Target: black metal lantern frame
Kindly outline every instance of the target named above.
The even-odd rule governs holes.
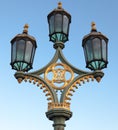
[[[11,42],[11,64],[12,68],[18,71],[27,71],[33,68],[32,67],[32,66],[35,53],[36,47],[37,47],[36,42],[34,38],[34,37],[31,36],[26,33],[25,30],[24,30],[22,34],[19,34],[12,39]]]
[[[82,45],[84,50],[85,57],[86,63],[86,67],[92,70],[100,70],[106,68],[108,63],[108,38],[101,33],[100,32],[96,32],[98,31],[93,27],[91,33],[85,36],[83,39]],[[96,26],[94,24],[94,22],[92,26]]]
[[[71,15],[65,11],[62,7],[61,3],[59,3],[58,6],[58,8],[52,11],[47,17],[49,25],[49,33],[50,41],[55,42],[53,43],[58,43],[56,42],[61,43],[59,42],[66,43],[64,42],[68,41],[69,30],[69,26],[71,22]]]

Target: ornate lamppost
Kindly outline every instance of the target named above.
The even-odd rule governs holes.
[[[107,60],[108,54],[108,38],[101,33],[97,31],[94,21],[92,24],[91,32],[83,38],[82,45],[84,50],[86,65],[86,67],[92,70],[91,72],[87,72],[79,69],[70,64],[64,56],[62,50],[65,46],[65,42],[68,41],[69,29],[69,28],[71,21],[71,15],[62,8],[62,5],[59,1],[57,9],[54,10],[47,16],[49,25],[49,35],[50,39],[54,44],[53,46],[56,51],[55,54],[49,63],[41,69],[38,70],[33,72],[28,72],[32,67],[34,57],[36,48],[37,46],[35,38],[29,35],[28,32],[28,27],[27,23],[24,27],[23,33],[21,34],[16,35],[11,41],[11,63],[12,69],[14,69],[18,71],[14,74],[19,83],[23,81],[28,81],[36,85],[42,89],[46,96],[48,101],[48,110],[46,113],[46,115],[48,119],[53,121],[54,130],[64,130],[65,125],[65,121],[70,119],[72,115],[72,113],[70,110],[70,103],[71,97],[77,88],[83,83],[96,79],[99,83],[101,78],[102,78],[104,74],[102,71],[102,69],[106,68],[108,63],[108,58]],[[62,92],[60,98],[58,98],[58,91]]]

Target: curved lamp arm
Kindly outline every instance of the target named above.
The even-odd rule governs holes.
[[[90,73],[80,75],[75,77],[73,80],[64,90],[61,97],[60,102],[66,102],[67,103],[70,99],[71,101],[71,96],[73,96],[73,91],[74,93],[76,88],[77,90],[79,85],[80,87],[83,82],[84,85],[85,82],[89,82],[90,80],[94,81],[95,78],[99,83],[100,79],[104,76],[104,73],[101,71],[96,71],[94,72],[88,72]]]
[[[40,76],[39,75],[35,75],[27,73],[26,73],[19,71],[17,72],[16,72],[14,76],[15,76],[15,77],[18,81],[20,84],[24,79],[25,82],[30,81],[28,82],[38,85],[36,86],[41,88],[39,89],[43,89],[44,94],[45,92],[45,96],[46,96],[48,101],[51,102],[55,102],[56,103],[57,102],[58,104],[58,99],[56,95],[56,94],[52,88],[53,87],[48,86],[50,85],[46,83],[44,79]]]
[[[63,63],[68,65],[75,73],[80,75],[83,74],[89,73],[89,72],[81,70],[77,68],[67,61],[67,60],[64,56],[61,48],[59,47],[58,47],[55,53],[55,54],[51,60],[47,65],[40,69],[36,71],[29,73],[31,74],[40,75],[45,72],[45,71],[51,64],[55,63],[59,60]]]

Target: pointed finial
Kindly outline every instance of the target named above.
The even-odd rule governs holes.
[[[60,1],[58,4],[58,9],[62,9],[62,3]]]
[[[27,35],[29,26],[28,24],[25,24],[24,27],[23,33],[26,33]]]
[[[97,31],[95,22],[92,22],[91,25],[91,31]]]
[[[18,83],[21,83],[23,79],[21,78],[19,78],[17,79]]]
[[[101,77],[96,77],[96,81],[99,83],[101,81]]]

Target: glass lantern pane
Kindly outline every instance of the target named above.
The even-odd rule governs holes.
[[[54,15],[50,17],[49,24],[49,28],[50,34],[54,33]]]
[[[67,41],[68,40],[66,35],[62,33],[56,33],[51,36],[51,40],[54,42],[63,42],[63,43]]]
[[[31,69],[31,66],[28,64],[24,62],[20,61],[21,62],[15,62],[13,66],[14,69],[18,71],[27,71]]]
[[[19,63],[20,62],[16,62],[16,64],[15,62],[13,68],[17,70],[20,70]]]
[[[26,63],[21,62],[22,67],[21,70],[26,70],[27,71],[29,65]]]
[[[25,47],[25,41],[24,40],[21,40],[17,41],[16,45],[17,43],[17,61],[24,61]]]
[[[63,31],[65,34],[69,34],[68,33],[69,21],[67,16],[65,14],[63,17]]]
[[[12,59],[11,59],[13,63],[16,59],[16,42],[14,42],[12,46]]]
[[[31,41],[27,41],[26,44],[25,59],[25,60],[28,64],[29,63],[31,62],[32,50],[33,46]]]
[[[100,39],[98,38],[96,38],[92,40],[93,48],[94,55],[94,59],[101,59],[101,50]]]
[[[63,23],[62,19],[62,15],[60,14],[56,14],[55,17],[55,32],[62,32]]]
[[[107,49],[105,40],[102,40],[102,56],[103,60],[105,60],[106,62],[107,58],[107,52],[106,51]]]
[[[90,63],[92,71],[93,70],[98,70],[100,66],[98,65],[100,65],[100,61],[94,61]]]
[[[96,61],[94,61],[90,63],[89,62],[88,67],[92,70],[94,70],[96,67]]]
[[[93,61],[93,54],[92,47],[91,40],[87,40],[89,41],[86,41],[86,46],[85,44],[86,51],[87,53],[85,54],[87,54],[86,57],[86,58],[88,61],[89,63],[92,59]]]
[[[35,52],[35,46],[34,48],[33,46],[32,51],[31,63],[33,63]]]
[[[84,52],[85,59],[86,63],[88,59],[87,58],[87,53],[86,48],[83,48]]]
[[[105,62],[103,61],[98,61],[100,60],[96,61],[98,60],[94,61],[91,61],[93,62],[89,63],[88,67],[92,70],[100,70],[106,67]]]
[[[100,67],[101,69],[105,68],[105,62],[103,61],[101,61]]]

